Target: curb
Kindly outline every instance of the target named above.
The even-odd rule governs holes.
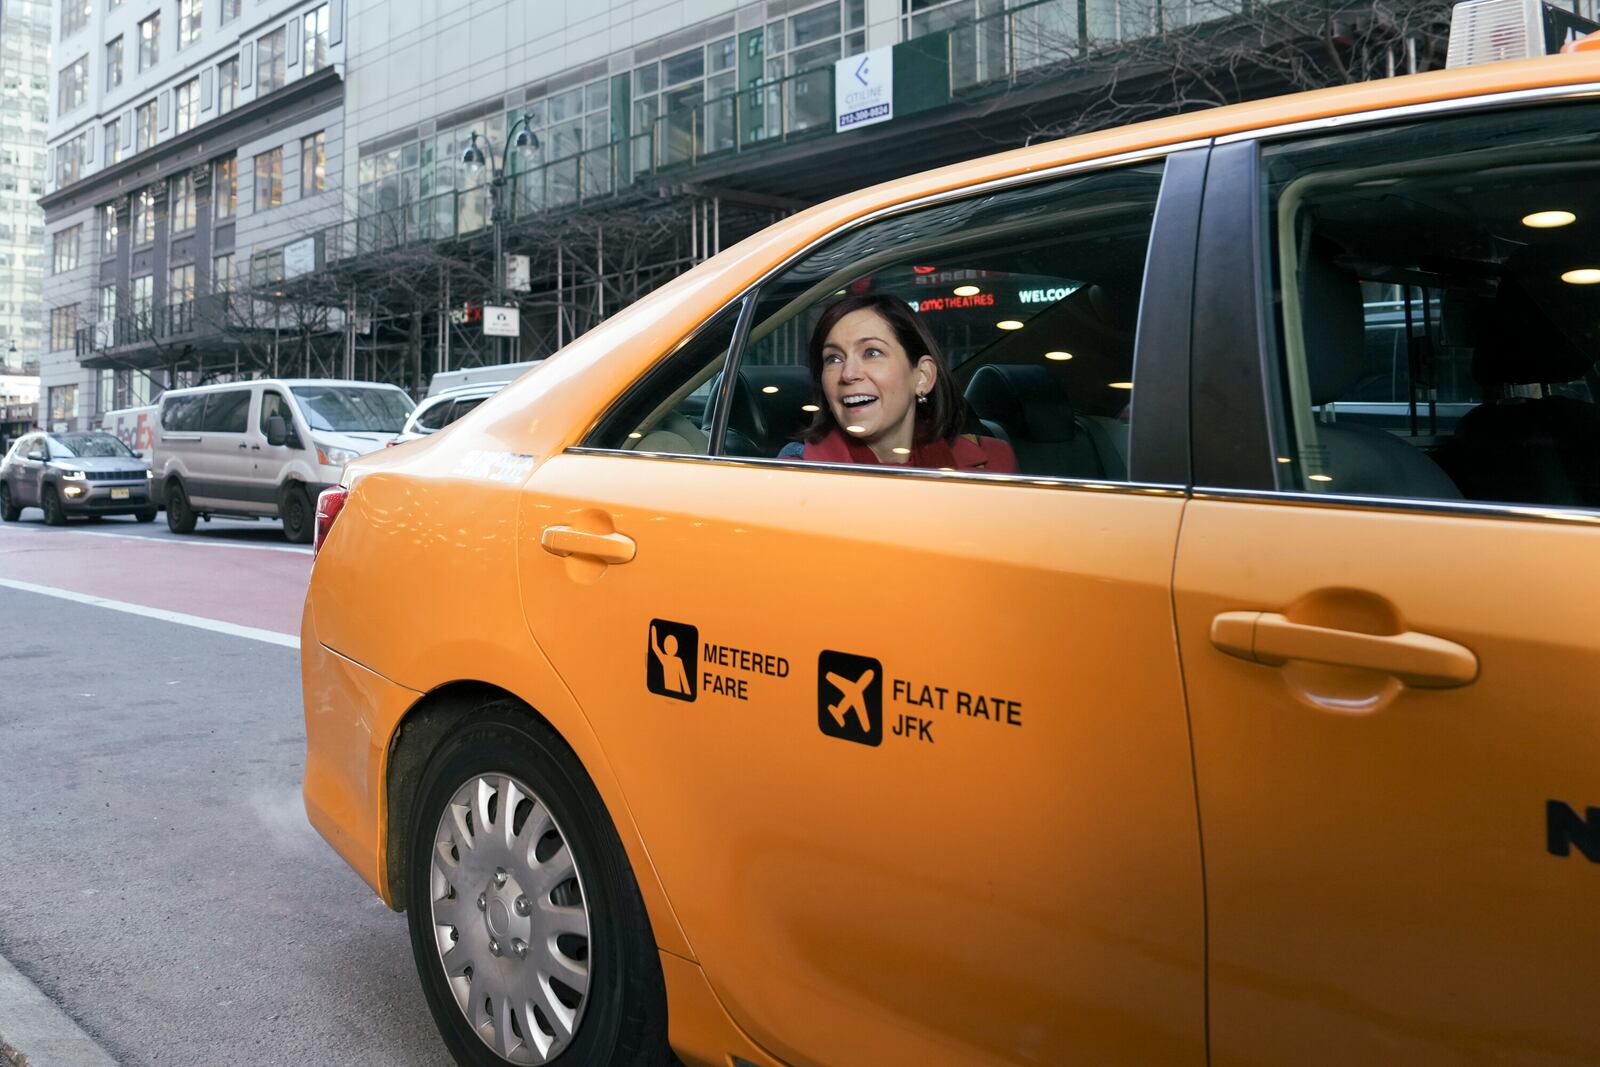
[[[4,957],[0,955],[0,1062],[17,1067],[117,1067],[116,1061]]]

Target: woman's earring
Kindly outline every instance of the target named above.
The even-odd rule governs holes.
[[[926,394],[919,394],[917,396],[917,404],[921,405],[925,405],[928,399]]]

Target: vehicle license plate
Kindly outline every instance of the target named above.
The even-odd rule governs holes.
[[[127,488],[113,488],[111,491],[111,499],[118,500],[129,499],[130,490]]]

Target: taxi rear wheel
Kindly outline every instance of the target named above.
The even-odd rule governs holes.
[[[454,1058],[462,1065],[538,1064],[654,1066],[672,1062],[666,1044],[666,1002],[660,966],[646,913],[625,854],[592,784],[571,752],[555,733],[512,702],[491,703],[444,741],[427,766],[409,829],[408,918],[414,955],[431,1012]]]

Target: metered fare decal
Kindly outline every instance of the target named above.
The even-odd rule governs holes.
[[[789,677],[790,665],[785,657],[708,641],[702,644],[696,626],[654,618],[650,623],[647,662],[647,687],[652,693],[692,702],[700,695],[722,696],[739,701],[749,701],[751,680],[761,677],[783,679]]]

